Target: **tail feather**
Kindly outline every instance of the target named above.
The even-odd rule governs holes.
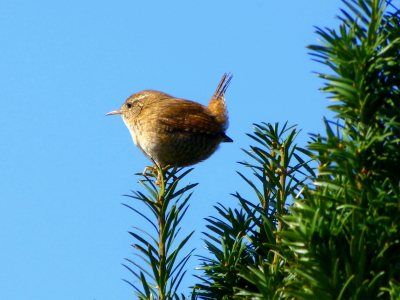
[[[217,88],[208,105],[208,108],[212,114],[216,117],[216,119],[222,126],[224,131],[228,128],[228,115],[227,108],[225,102],[225,93],[228,87],[233,76],[229,73],[225,73],[222,78]]]

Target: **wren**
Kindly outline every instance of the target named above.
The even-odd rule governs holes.
[[[232,78],[231,74],[224,74],[218,86],[207,107],[195,102],[174,97],[163,92],[152,90],[145,90],[131,95],[124,103],[120,109],[106,114],[111,115],[120,114],[129,130],[134,142],[145,155],[153,162],[160,167],[174,166],[183,167],[196,164],[210,157],[217,149],[220,143],[234,141],[224,133],[228,127],[227,108],[225,102],[225,93]]]

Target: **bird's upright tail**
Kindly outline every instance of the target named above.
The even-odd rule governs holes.
[[[224,131],[228,128],[228,115],[227,108],[225,102],[225,93],[228,87],[233,76],[229,73],[225,73],[222,78],[217,88],[208,105],[208,108],[212,114],[216,117],[216,119],[222,126]]]

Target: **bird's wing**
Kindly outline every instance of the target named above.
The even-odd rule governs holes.
[[[158,103],[157,120],[166,131],[195,132],[214,135],[223,133],[221,126],[210,112],[208,108],[198,103],[182,99],[173,98],[161,101]]]

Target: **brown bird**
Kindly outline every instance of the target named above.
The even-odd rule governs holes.
[[[145,155],[159,167],[173,166],[182,167],[196,164],[210,157],[217,149],[221,142],[234,142],[225,133],[228,126],[228,119],[225,101],[225,93],[232,78],[231,74],[224,74],[218,86],[207,107],[195,102],[174,97],[165,93],[153,90],[145,90],[131,95],[125,102],[119,110],[108,113],[108,115],[120,114],[129,130],[134,142]]]

